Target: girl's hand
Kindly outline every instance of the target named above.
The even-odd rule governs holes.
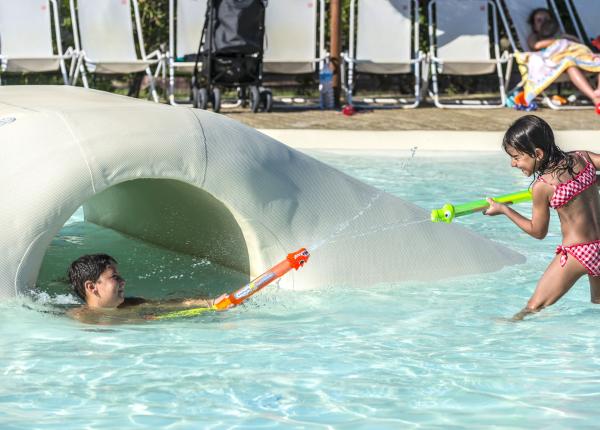
[[[503,214],[506,208],[506,205],[496,202],[490,198],[489,197],[485,199],[489,203],[490,207],[482,213],[485,215],[492,216]]]

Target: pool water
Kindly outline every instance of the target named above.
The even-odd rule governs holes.
[[[268,288],[248,304],[225,313],[207,315],[198,318],[114,326],[88,326],[54,313],[56,307],[74,302],[65,283],[64,268],[78,254],[110,248],[120,262],[130,293],[157,297],[169,290],[175,298],[198,290],[212,295],[243,283],[243,275],[201,259],[195,259],[144,245],[113,232],[83,223],[81,213],[76,213],[50,247],[40,277],[41,294],[0,305],[0,429],[130,428],[316,428],[388,429],[411,428],[595,428],[600,417],[597,405],[600,398],[600,338],[596,334],[600,308],[590,304],[587,279],[580,281],[558,304],[517,324],[508,319],[524,306],[560,240],[558,220],[553,213],[549,236],[543,242],[529,238],[504,218],[473,215],[456,221],[527,256],[527,263],[494,273],[434,282],[378,285],[349,290],[341,288],[304,292]],[[515,191],[527,187],[530,180],[511,168],[504,154],[425,154],[418,151],[379,154],[310,152],[315,157],[374,186],[429,209],[450,202],[462,202],[485,196]],[[530,213],[530,204],[521,204],[524,213]]]

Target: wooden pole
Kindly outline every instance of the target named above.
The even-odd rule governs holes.
[[[341,0],[330,0],[330,58],[333,75],[332,83],[334,92],[334,100],[336,108],[340,108],[341,80],[340,70],[341,52]]]

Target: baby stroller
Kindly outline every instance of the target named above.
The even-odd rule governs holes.
[[[257,112],[260,108],[269,113],[272,107],[272,92],[262,87],[262,66],[263,58],[265,9],[267,5],[267,0],[208,0],[204,27],[198,51],[192,84],[193,107],[206,109],[210,101],[215,112],[220,112],[223,88],[236,88],[239,102],[244,106],[249,102],[252,112]],[[198,66],[201,60],[201,71]]]

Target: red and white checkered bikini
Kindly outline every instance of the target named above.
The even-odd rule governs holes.
[[[596,170],[593,164],[588,161],[579,151],[577,155],[581,156],[586,162],[585,166],[575,177],[564,183],[560,183],[556,185],[548,184],[554,187],[554,193],[550,201],[550,207],[557,209],[565,205],[575,197],[592,186],[596,181]],[[591,276],[600,276],[600,240],[595,241],[567,246],[559,245],[556,250],[556,254],[561,254],[560,261],[561,266],[565,266],[569,253],[585,267]],[[542,182],[547,183],[541,176],[537,179]]]

